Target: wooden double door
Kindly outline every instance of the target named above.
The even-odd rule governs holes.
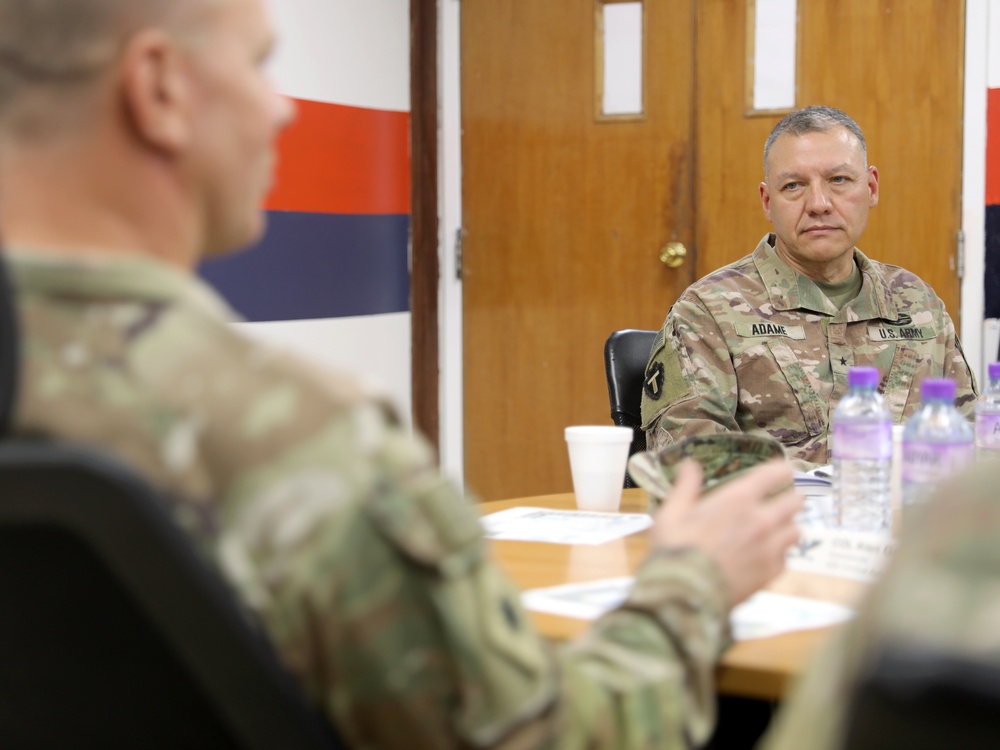
[[[769,228],[758,201],[763,142],[779,117],[750,115],[746,110],[748,0],[645,0],[645,115],[639,120],[601,121],[595,115],[595,0],[462,0],[462,24],[464,429],[466,482],[483,500],[571,490],[562,429],[569,424],[610,423],[602,351],[607,334],[622,328],[659,328],[675,297],[693,280],[748,253]],[[881,170],[881,198],[860,245],[872,257],[911,268],[935,287],[958,322],[959,290],[957,247],[960,224],[964,3],[952,0],[799,0],[797,105],[828,104],[849,112],[866,131],[870,162]],[[669,269],[658,257],[670,242],[683,243],[688,255],[682,266]]]

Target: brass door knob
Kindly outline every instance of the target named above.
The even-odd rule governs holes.
[[[684,264],[686,259],[687,251],[684,245],[679,242],[669,242],[660,252],[659,257],[660,261],[670,268],[677,268]]]

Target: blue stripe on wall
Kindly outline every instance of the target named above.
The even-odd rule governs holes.
[[[354,316],[407,311],[409,307],[408,215],[346,215],[273,211],[268,214],[268,229],[263,241],[250,250],[202,264],[200,274],[221,293],[238,312],[251,321],[263,321]]]
[[[1000,205],[986,205],[985,235],[985,271],[984,276],[985,298],[984,318],[991,318],[1000,317]]]

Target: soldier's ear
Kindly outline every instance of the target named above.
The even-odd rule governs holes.
[[[759,183],[759,191],[761,203],[764,213],[768,221],[771,221],[770,208],[770,197],[768,187],[766,181]]]
[[[129,40],[121,60],[121,96],[123,109],[136,137],[150,148],[172,155],[184,150],[192,139],[193,94],[191,77],[185,53],[170,35],[160,29],[148,29],[139,32]]]
[[[878,204],[879,196],[879,174],[877,168],[873,165],[868,167],[868,186],[870,193],[870,207],[874,207]]]

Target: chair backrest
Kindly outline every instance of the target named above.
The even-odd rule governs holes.
[[[630,450],[630,455],[645,449],[646,445],[645,435],[641,429],[641,398],[644,373],[657,332],[652,330],[624,329],[612,333],[605,342],[604,357],[611,417],[615,424],[632,428],[634,435]],[[634,486],[627,474],[624,487]]]
[[[343,747],[326,720],[314,713],[262,634],[223,579],[171,517],[165,498],[116,461],[89,449],[54,441],[0,438],[0,698],[0,748],[220,748],[328,750]],[[9,419],[16,384],[17,340],[10,296],[5,287],[0,265],[0,397],[8,398],[0,410]]]
[[[972,660],[925,645],[913,646],[887,645],[866,661],[866,668],[859,678],[851,697],[846,719],[844,750],[978,750],[995,749],[1000,743],[1000,665]]]
[[[6,265],[0,255],[0,437],[7,435],[13,418],[13,411],[15,406],[19,376],[19,348],[18,325],[13,296],[7,273]]]
[[[0,596],[5,614],[0,621],[0,747],[97,747],[330,748],[338,746],[324,722],[307,708],[302,696],[246,613],[238,607],[233,594],[167,514],[161,497],[132,473],[105,457],[78,447],[45,441],[10,440],[0,442]]]

